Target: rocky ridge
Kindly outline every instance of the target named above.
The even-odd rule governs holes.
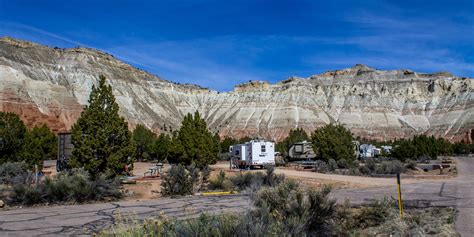
[[[90,90],[100,74],[105,75],[112,86],[122,115],[129,121],[130,125],[143,124],[157,132],[169,132],[178,128],[184,115],[189,112],[199,111],[207,121],[209,128],[223,136],[248,136],[279,140],[285,137],[291,128],[301,127],[309,132],[328,123],[335,122],[343,124],[352,130],[354,135],[380,140],[407,137],[417,134],[430,134],[454,140],[471,139],[474,127],[474,83],[472,79],[457,77],[447,72],[430,74],[419,73],[408,70],[377,70],[364,65],[356,65],[351,68],[326,72],[306,78],[292,77],[275,84],[258,81],[253,81],[236,86],[234,90],[222,93],[193,85],[172,83],[122,62],[111,55],[93,49],[83,48],[58,49],[9,38],[1,38],[0,43],[0,111],[17,112],[29,127],[45,122],[57,132],[69,129],[78,117],[87,101]]]

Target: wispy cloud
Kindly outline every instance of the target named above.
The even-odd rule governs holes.
[[[32,26],[19,23],[0,21],[0,35],[5,36],[11,36],[26,39],[32,40],[37,42],[41,42],[45,44],[65,44],[63,43],[73,46],[92,47],[85,44],[75,40],[41,29]]]

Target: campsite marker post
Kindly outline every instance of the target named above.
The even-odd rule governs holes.
[[[397,173],[397,182],[398,198],[398,204],[400,212],[400,217],[403,218],[403,204],[401,190],[400,173]]]

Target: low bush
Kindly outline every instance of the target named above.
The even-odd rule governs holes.
[[[404,172],[405,168],[401,162],[397,160],[392,160],[394,161],[384,161],[377,165],[374,172],[377,174],[395,174]]]
[[[374,172],[375,171],[376,163],[374,159],[372,158],[367,158],[365,161],[365,166],[369,169],[370,173]]]
[[[415,170],[417,165],[417,162],[414,160],[409,160],[405,165],[405,167],[406,169]]]
[[[160,216],[158,219],[148,220],[143,224],[130,226],[124,225],[117,225],[112,231],[99,233],[100,236],[315,236],[329,233],[331,221],[335,213],[335,202],[327,197],[330,190],[326,188],[321,191],[309,190],[302,190],[295,181],[286,181],[275,187],[266,187],[259,191],[254,197],[255,208],[240,214],[226,214],[215,216],[211,216],[203,214],[198,218],[185,220],[170,219]]]
[[[314,167],[314,171],[322,173],[327,173],[329,171],[329,167],[327,163],[321,160],[316,160],[315,163]]]
[[[202,170],[198,168],[193,164],[186,166],[179,164],[177,165],[171,165],[170,170],[162,176],[161,189],[161,194],[164,196],[169,196],[173,197],[176,196],[191,195],[198,191],[205,189],[208,182],[209,177],[210,173],[210,168],[207,166],[203,167]]]
[[[329,171],[333,172],[334,171],[338,168],[337,163],[334,159],[329,159],[328,163],[328,167]]]
[[[29,178],[30,181],[33,177],[32,173],[28,171],[28,166],[26,163],[22,162],[8,162],[0,165],[0,184],[5,184],[9,185],[13,184],[26,183]]]
[[[104,175],[100,175],[91,180],[90,176],[86,171],[79,169],[57,174],[57,175],[52,178],[47,177],[44,181],[37,184],[23,183],[15,184],[7,201],[11,204],[22,205],[30,205],[42,203],[53,203],[76,202],[80,203],[90,201],[106,200],[111,199],[119,199],[122,195],[119,189],[120,187],[120,183],[118,179],[107,179]]]
[[[189,171],[182,165],[172,165],[166,174],[162,175],[161,190],[161,194],[164,196],[176,196],[189,195],[193,194],[194,179],[191,175]]]

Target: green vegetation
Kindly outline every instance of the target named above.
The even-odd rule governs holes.
[[[390,155],[401,161],[423,159],[435,159],[441,155],[466,154],[470,154],[472,145],[467,144],[463,142],[454,143],[454,144],[442,138],[436,138],[433,136],[420,135],[416,135],[411,139],[402,139],[394,141],[392,145],[395,146],[394,147]]]
[[[325,126],[314,131],[311,135],[311,137],[313,148],[319,159],[326,161],[333,159],[342,164],[342,162],[352,163],[356,157],[354,153],[354,146],[352,142],[352,135],[350,131],[341,125],[337,124],[337,125],[330,124]]]
[[[106,80],[104,76],[100,76],[99,87],[93,86],[88,102],[89,102],[72,128],[72,141],[74,148],[69,164],[70,168],[80,168],[82,167],[92,175],[95,176],[106,171],[111,176],[122,174],[128,169],[125,167],[131,165],[134,157],[135,147],[131,137],[131,133],[128,129],[128,125],[118,113],[119,108],[112,93],[112,89],[110,85],[106,85]]]
[[[28,130],[17,114],[11,113],[0,112],[0,164],[8,162],[19,162],[24,161],[31,170],[36,164],[41,171],[43,165],[43,161],[47,159],[55,159],[57,151],[57,142],[55,134],[51,132],[46,125],[36,126],[32,129]]]
[[[297,128],[295,129],[291,129],[288,136],[282,141],[276,145],[276,150],[278,151],[285,156],[287,156],[289,151],[289,150],[294,143],[304,141],[304,140],[308,141],[309,137],[307,133],[301,128]]]
[[[230,146],[238,144],[242,144],[251,140],[252,140],[250,137],[246,136],[239,139],[235,139],[230,137],[224,137],[220,143],[221,151],[222,153],[228,152]]]
[[[156,139],[156,135],[151,131],[144,126],[140,124],[135,127],[132,133],[132,137],[134,142],[136,146],[135,156],[137,160],[141,161],[150,159],[154,152],[153,150],[153,146]]]
[[[197,165],[197,167],[202,168],[210,164],[213,164],[217,161],[220,148],[219,147],[219,141],[214,134],[213,134],[207,129],[206,122],[201,117],[199,113],[195,111],[194,115],[188,114],[184,117],[181,127],[178,132],[175,132],[171,141],[171,148],[169,151],[168,161],[171,163],[176,163],[186,165],[193,163]]]
[[[0,163],[19,161],[19,154],[22,150],[23,142],[27,132],[26,126],[24,124],[16,114],[12,113],[0,112]]]
[[[25,161],[31,167],[38,166],[38,170],[42,170],[44,160],[51,160],[56,159],[57,151],[57,138],[55,134],[49,130],[49,128],[45,125],[40,126],[35,126],[32,130],[27,132],[25,137],[23,146],[22,150],[19,155],[21,161]]]
[[[7,201],[11,204],[16,205],[30,205],[42,203],[55,203],[76,202],[80,203],[84,202],[102,200],[112,200],[120,198],[122,194],[119,190],[120,184],[119,179],[109,179],[104,175],[100,175],[94,178],[90,177],[88,172],[81,170],[72,170],[67,172],[58,174],[52,178],[48,177],[42,182],[37,183],[39,184],[33,184],[27,178],[26,182],[14,184]]]
[[[20,183],[25,183],[28,178],[32,175],[28,170],[28,165],[24,162],[5,162],[7,163],[0,164],[0,184],[9,185]]]
[[[164,196],[175,196],[192,195],[195,191],[202,190],[207,182],[210,172],[209,167],[205,167],[201,169],[197,168],[194,164],[192,164],[186,167],[180,164],[176,165],[171,165],[170,170],[162,176],[161,189],[161,194]]]
[[[152,145],[152,158],[156,160],[162,161],[167,160],[170,155],[171,144],[172,138],[167,134],[161,133],[155,140]]]
[[[254,200],[255,208],[239,215],[229,214],[215,216],[201,215],[198,219],[179,220],[162,217],[158,219],[145,221],[144,225],[138,225],[131,227],[124,226],[120,228],[115,227],[113,232],[105,232],[100,234],[103,236],[293,236],[314,235],[327,233],[330,229],[331,220],[335,214],[335,202],[327,197],[330,189],[324,189],[323,191],[307,190],[301,189],[296,182],[290,181],[286,181],[275,187],[271,188],[264,188],[253,196]]]
[[[353,209],[348,203],[338,206],[327,195],[329,189],[325,188],[320,191],[302,189],[294,182],[288,181],[276,187],[262,189],[252,198],[256,208],[236,214],[230,214],[212,215],[202,214],[197,218],[182,220],[167,217],[163,214],[156,218],[145,220],[143,224],[139,224],[134,220],[119,218],[118,223],[111,229],[102,232],[97,236],[240,236],[375,236],[456,236],[454,225],[455,209],[451,208],[406,209],[404,220],[400,218],[395,203],[384,200],[371,205]]]
[[[284,175],[278,175],[274,173],[274,166],[266,166],[266,173],[258,172],[241,172],[236,175],[227,178],[224,171],[220,171],[216,178],[210,180],[208,187],[211,190],[237,191],[242,191],[249,188],[256,190],[260,189],[262,187],[273,187],[278,185],[286,180]]]

